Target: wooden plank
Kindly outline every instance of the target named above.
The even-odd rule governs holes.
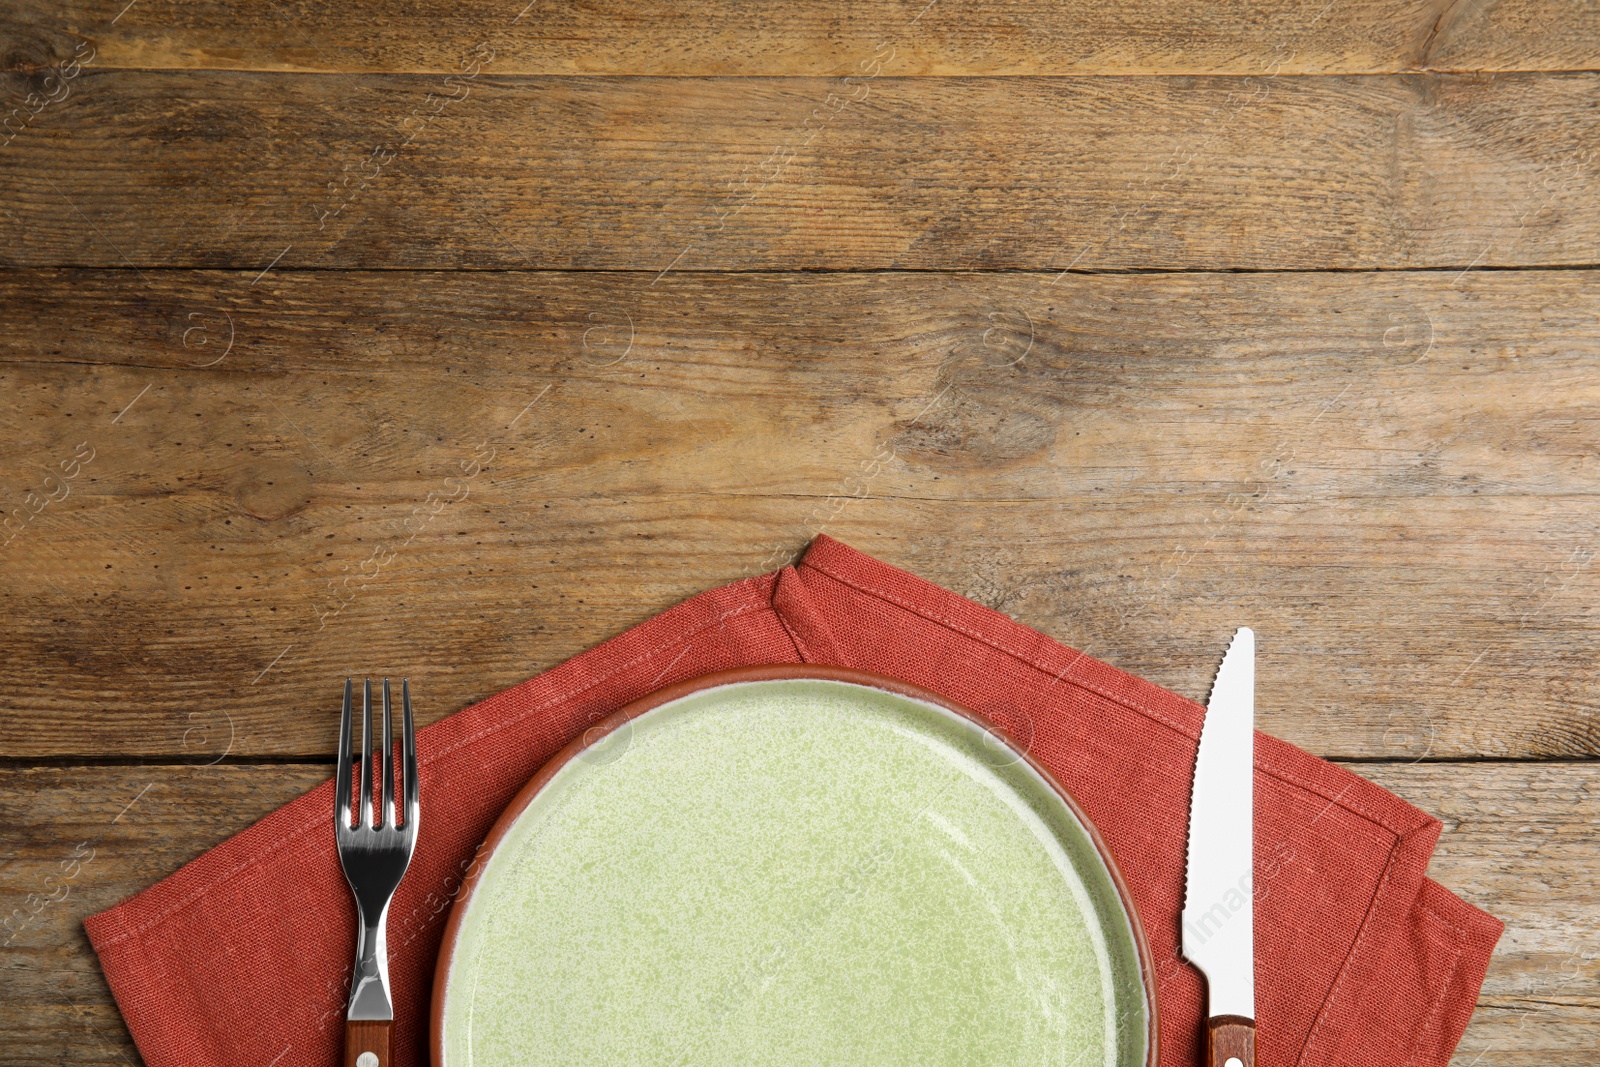
[[[1514,5],[1407,0],[1399,4],[1354,0],[1331,7],[1306,0],[1156,5],[1125,0],[1108,3],[996,0],[979,8],[935,0],[868,0],[852,4],[653,0],[605,0],[577,5],[513,2],[297,3],[182,4],[144,0],[131,9],[84,0],[14,4],[0,20],[8,70],[51,66],[88,41],[100,67],[378,72],[450,72],[479,42],[491,42],[501,74],[830,75],[847,72],[885,40],[896,46],[895,73],[902,75],[1021,75],[1062,74],[1390,72],[1417,68],[1463,70],[1590,69],[1600,66],[1600,11],[1590,4],[1543,0]]]
[[[1465,899],[1501,918],[1507,924],[1490,966],[1473,1020],[1452,1062],[1453,1066],[1582,1067],[1592,1064],[1600,1041],[1600,912],[1593,876],[1600,853],[1600,764],[1357,765],[1351,768],[1440,818],[1446,824],[1429,873]]]
[[[1592,264],[1600,224],[1598,75],[1004,79],[705,79],[500,77],[489,65],[472,77],[84,71],[71,94],[30,118],[3,149],[10,193],[0,221],[0,264],[126,267],[357,268],[744,269],[1329,269]]]
[[[0,275],[0,306],[20,311],[0,340],[0,465],[11,522],[0,601],[0,752],[15,756],[297,756],[332,752],[334,684],[352,669],[411,674],[425,722],[507,687],[701,590],[784,563],[821,529],[1181,693],[1202,697],[1230,629],[1247,622],[1262,634],[1262,727],[1320,754],[1352,757],[1591,756],[1600,619],[1593,606],[1600,299],[1592,271],[1211,275],[827,275],[304,272],[243,273],[15,270]]]
[[[0,1065],[141,1063],[81,926],[82,919],[141,890],[331,775],[331,766],[209,767],[205,768],[137,767],[0,768],[0,817],[6,829],[0,892],[5,996],[0,996]]]
[[[328,776],[327,766],[244,766],[210,768],[89,767],[0,769],[0,818],[8,828],[6,864],[0,868],[0,915],[13,916],[4,963],[8,994],[0,1000],[0,1064],[138,1062],[80,926],[83,917],[129,896]],[[1600,857],[1600,768],[1593,764],[1479,764],[1359,765],[1355,769],[1445,820],[1446,828],[1431,872],[1448,887],[1507,922],[1471,1026],[1453,1063],[1460,1067],[1587,1067],[1600,1040],[1600,911],[1590,877]]]

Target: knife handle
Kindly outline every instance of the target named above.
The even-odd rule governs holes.
[[[1207,1040],[1206,1067],[1255,1067],[1255,1020],[1239,1016],[1225,1015],[1210,1018],[1207,1022]]]
[[[344,1067],[391,1067],[390,1040],[391,1020],[380,1020],[364,1021],[346,1020]]]

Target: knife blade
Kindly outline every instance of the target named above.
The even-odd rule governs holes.
[[[1206,1067],[1255,1067],[1255,1034],[1253,906],[1253,809],[1254,633],[1248,628],[1237,630],[1220,667],[1208,701],[1197,756],[1191,804],[1182,928],[1182,955],[1206,975],[1208,991]]]

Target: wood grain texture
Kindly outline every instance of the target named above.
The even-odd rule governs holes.
[[[0,769],[0,821],[5,827],[0,883],[0,968],[0,1063],[19,1067],[46,1064],[140,1064],[81,924],[82,919],[143,889],[269,812],[331,777],[331,765],[184,769],[153,767],[87,767]],[[309,990],[327,1001],[323,1026],[342,1027],[345,989]]]
[[[1600,229],[1599,74],[1381,77],[965,79],[693,79],[504,77],[478,59],[473,76],[82,72],[62,101],[44,106],[2,149],[10,191],[0,221],[0,264],[45,266],[289,268],[501,268],[661,270],[1064,269],[1336,269],[1592,265]]]
[[[82,918],[141,889],[330,775],[329,766],[239,766],[207,768],[91,767],[0,769],[0,818],[7,827],[5,866],[0,868],[0,915],[11,916],[4,964],[7,995],[0,998],[0,1064],[124,1064],[137,1060],[80,926]],[[1600,768],[1592,764],[1478,764],[1360,765],[1353,768],[1445,820],[1445,830],[1430,874],[1472,902],[1489,909],[1506,922],[1477,1013],[1454,1061],[1455,1067],[1589,1067],[1600,1032],[1600,902],[1593,892],[1592,873],[1600,851]],[[330,1026],[342,1025],[343,988],[323,991]],[[41,910],[24,922],[16,916],[36,906]],[[93,853],[74,869],[62,864]]]
[[[1255,1067],[1256,1061],[1255,1025],[1253,1020],[1241,1016],[1224,1015],[1209,1018],[1206,1022],[1206,1056],[1205,1067]]]
[[[704,589],[786,563],[821,529],[1178,692],[1202,698],[1228,633],[1246,621],[1261,633],[1261,727],[1320,754],[1353,757],[1593,757],[1600,619],[1593,607],[1596,463],[1600,447],[1600,296],[1589,273],[1241,275],[796,275],[485,273],[225,273],[30,271],[0,274],[0,305],[28,309],[0,339],[0,460],[10,524],[1,607],[0,753],[31,757],[325,756],[334,750],[338,680],[351,673],[410,674],[423,723],[512,685]]]
[[[1590,69],[1600,66],[1600,7],[1570,0],[1540,0],[1519,4],[1352,0],[1330,9],[1320,2],[1217,0],[1192,5],[1004,0],[974,6],[926,0],[868,0],[860,3],[613,0],[582,4],[427,0],[419,3],[278,3],[268,0],[199,4],[146,0],[119,15],[121,3],[23,1],[0,16],[1,54],[8,69],[47,67],[69,56],[81,41],[92,41],[102,67],[370,72],[451,71],[460,56],[485,39],[494,43],[506,74],[831,75],[847,70],[886,39],[900,47],[896,73],[911,75],[1257,73],[1277,64],[1290,73],[1389,72],[1418,68],[1463,70]]]
[[[1600,900],[1593,877],[1600,848],[1600,765],[1592,763],[1435,765],[1363,764],[1351,768],[1443,820],[1445,828],[1429,870],[1430,877],[1506,922],[1479,998],[1479,1007],[1453,1059],[1453,1067],[1500,1064],[1510,1067],[1589,1067],[1600,1040]]]
[[[1204,0],[1197,4],[1081,0],[551,3],[17,0],[0,26],[0,690],[0,1064],[138,1062],[78,924],[327,777],[341,677],[410,674],[424,723],[516,683],[703,589],[788,562],[820,529],[1185,695],[1202,696],[1228,634],[1245,622],[1261,633],[1261,726],[1320,754],[1363,760],[1356,769],[1446,820],[1433,877],[1509,922],[1455,1067],[1593,1067],[1600,1042],[1599,754],[1596,474],[1600,474],[1600,4],[1595,0]],[[345,990],[328,988],[325,1026],[341,1026]]]
[[[369,1052],[375,1058],[370,1067],[392,1067],[390,1052],[392,1021],[345,1021],[344,1067],[369,1067],[368,1063],[363,1063],[361,1057]]]

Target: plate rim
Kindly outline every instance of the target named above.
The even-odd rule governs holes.
[[[705,673],[659,688],[626,704],[592,724],[545,762],[511,799],[476,850],[452,905],[441,937],[429,999],[429,1054],[431,1067],[445,1067],[443,1022],[445,982],[460,934],[461,922],[483,872],[512,826],[542,790],[568,763],[628,722],[659,707],[706,690],[741,683],[795,680],[835,681],[888,692],[942,708],[970,722],[997,739],[1044,780],[1083,827],[1110,879],[1132,932],[1145,997],[1147,1029],[1145,1067],[1158,1063],[1159,1016],[1156,974],[1148,938],[1132,893],[1101,833],[1068,790],[1033,755],[990,720],[947,697],[903,680],[854,668],[815,664],[767,664],[728,668]]]

